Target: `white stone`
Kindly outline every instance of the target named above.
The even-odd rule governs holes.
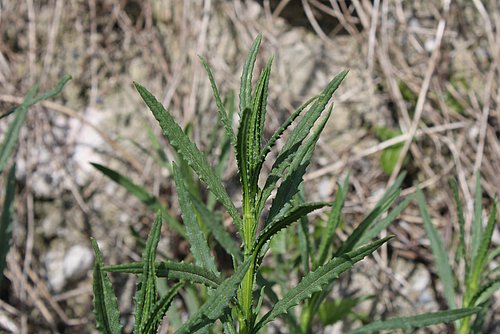
[[[91,268],[93,263],[94,256],[92,251],[88,248],[84,246],[80,245],[75,245],[69,249],[69,250],[65,255],[63,262],[63,269],[64,277],[68,280],[76,280],[83,277]]]

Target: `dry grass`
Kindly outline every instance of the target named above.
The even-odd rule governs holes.
[[[132,224],[139,230],[152,221],[145,209],[116,188],[106,189],[108,181],[88,171],[76,157],[77,145],[93,146],[93,154],[147,187],[175,206],[169,197],[170,187],[156,163],[123,137],[127,137],[149,146],[143,124],[154,126],[132,89],[132,79],[143,83],[156,94],[183,124],[194,123],[196,141],[204,147],[213,122],[214,106],[198,54],[206,56],[224,93],[238,86],[242,58],[256,33],[264,32],[264,56],[276,55],[271,92],[271,110],[268,126],[271,131],[305,97],[317,92],[326,80],[344,67],[352,68],[348,81],[336,97],[338,115],[316,151],[318,163],[306,177],[314,184],[307,189],[311,197],[333,198],[337,177],[351,169],[353,189],[346,204],[347,217],[358,220],[402,169],[408,171],[404,194],[412,193],[418,186],[427,189],[430,211],[450,246],[452,232],[457,228],[452,197],[446,178],[455,175],[466,203],[467,225],[472,221],[473,173],[480,170],[486,210],[494,196],[500,195],[500,8],[492,1],[430,1],[412,2],[372,0],[332,1],[307,0],[255,1],[154,1],[110,0],[62,1],[0,1],[0,110],[7,110],[18,102],[31,84],[40,79],[42,86],[51,86],[62,73],[70,73],[75,79],[57,102],[45,102],[31,111],[17,154],[19,189],[14,245],[9,255],[7,277],[13,282],[0,298],[0,327],[10,332],[91,332],[90,303],[90,278],[70,283],[60,293],[51,292],[42,256],[57,242],[88,244],[90,234],[107,244],[107,257],[112,261],[136,258],[134,242],[126,228],[116,229],[119,223]],[[402,298],[403,291],[412,290],[412,270],[423,267],[432,272],[431,259],[417,209],[411,206],[390,231],[399,238],[374,258],[378,269],[371,277],[373,288],[387,290],[379,298],[385,307],[376,314],[410,313],[416,306]],[[403,143],[402,153],[391,175],[382,173],[378,159],[384,149],[395,143]],[[51,203],[65,214],[58,227],[63,232],[47,237],[43,229],[44,207]],[[400,130],[401,135],[385,141],[377,140],[374,129],[380,126]],[[131,313],[129,293],[134,281],[122,281],[123,313]],[[87,127],[97,140],[80,144],[84,138],[69,134]],[[397,273],[402,259],[409,268],[408,275]],[[445,306],[439,292],[433,297],[437,306]],[[234,179],[235,169],[226,171],[228,185]],[[172,256],[186,255],[170,249]],[[172,237],[173,248],[181,248]]]

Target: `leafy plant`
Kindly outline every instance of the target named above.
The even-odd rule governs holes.
[[[0,116],[1,119],[15,113],[15,118],[8,127],[0,147],[0,175],[5,170],[17,144],[22,126],[26,119],[29,108],[39,102],[50,98],[60,93],[66,84],[71,79],[70,75],[66,75],[51,89],[37,96],[39,86],[38,82],[28,91],[23,102]],[[5,268],[5,263],[11,237],[13,207],[15,195],[15,162],[7,173],[5,184],[5,192],[0,219],[0,284],[3,280],[3,272]]]
[[[340,213],[346,196],[348,180],[340,189],[334,203],[318,202],[311,203],[300,200],[300,189],[305,172],[311,160],[315,145],[331,114],[332,107],[327,107],[332,96],[347,74],[344,70],[329,82],[321,93],[297,109],[271,137],[265,145],[264,132],[267,98],[272,59],[267,62],[254,88],[252,86],[254,67],[262,38],[260,34],[254,42],[244,65],[239,96],[239,127],[236,134],[232,128],[231,113],[227,112],[208,64],[202,59],[210,80],[223,130],[235,154],[239,173],[242,195],[241,213],[235,206],[221,181],[220,172],[209,164],[207,159],[173,118],[149,91],[136,82],[135,87],[159,123],[164,135],[180,159],[170,167],[176,187],[183,220],[183,235],[190,245],[194,263],[177,263],[170,261],[155,261],[155,254],[164,210],[160,209],[145,247],[142,261],[105,267],[96,246],[96,262],[94,272],[94,310],[100,331],[107,333],[120,330],[116,302],[106,272],[128,272],[140,275],[135,301],[135,333],[153,333],[178,290],[178,284],[169,289],[167,302],[158,301],[156,277],[164,277],[169,280],[201,284],[208,290],[205,301],[190,314],[188,320],[177,329],[176,333],[205,333],[213,326],[223,327],[225,333],[255,334],[262,332],[277,317],[294,318],[288,311],[294,307],[303,303],[299,331],[307,333],[320,304],[325,300],[334,281],[343,273],[391,239],[392,235],[379,240],[370,241],[394,219],[401,207],[397,207],[385,218],[380,218],[398,197],[401,177],[367,216],[338,247],[333,248],[332,241],[340,221]],[[273,283],[263,276],[263,260],[270,247],[269,243],[282,231],[290,230],[296,221],[301,221],[303,265],[311,265],[297,285],[278,296],[272,289]],[[204,183],[215,200],[222,205],[231,218],[241,242],[239,247],[230,233],[226,231],[218,219],[212,220],[214,207],[203,203],[192,186],[183,163]],[[318,248],[314,253],[307,246],[308,238],[304,223],[306,215],[325,206],[332,206],[330,218]],[[232,258],[234,270],[232,275],[224,278],[213,259],[205,230],[210,230],[216,240]],[[475,313],[477,309],[466,309],[420,316],[412,320],[411,325],[421,325],[454,320]],[[290,131],[264,182],[259,183],[266,158],[286,130]],[[148,205],[157,209],[157,201],[144,196],[142,190],[133,186],[122,177],[112,178],[131,190]],[[112,172],[95,166],[111,177]],[[268,207],[273,190],[276,194]],[[388,328],[397,328],[397,324],[391,323]],[[288,129],[294,121],[296,127]],[[399,327],[407,326],[399,321]],[[262,306],[269,304],[268,310]]]
[[[454,272],[443,242],[432,222],[425,204],[424,194],[419,190],[417,194],[418,202],[424,222],[424,227],[429,237],[433,254],[435,258],[437,273],[443,285],[444,296],[450,308],[456,308],[458,293],[462,294],[462,307],[467,308],[477,307],[485,308],[493,294],[500,288],[500,278],[498,274],[499,266],[488,271],[488,264],[500,254],[499,249],[490,250],[491,241],[497,218],[497,199],[495,198],[487,223],[483,226],[482,213],[482,193],[479,174],[477,172],[474,205],[474,215],[470,232],[465,230],[465,220],[456,180],[450,178],[450,184],[457,206],[459,233],[455,261],[455,265],[463,264],[465,276],[460,279]],[[482,333],[481,326],[486,315],[484,311],[476,314],[474,322],[470,315],[455,324],[458,333],[462,334],[473,333]],[[459,286],[462,291],[455,291],[456,280],[460,282]],[[469,246],[467,248],[466,240],[467,235],[470,239]]]

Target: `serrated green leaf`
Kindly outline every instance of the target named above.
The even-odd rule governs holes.
[[[161,212],[159,210],[152,229],[149,236],[142,256],[143,262],[142,273],[139,277],[138,287],[135,296],[135,305],[134,316],[135,320],[134,329],[134,333],[144,333],[143,331],[146,325],[148,317],[152,311],[157,299],[156,282],[156,250],[159,241],[162,222]]]
[[[95,253],[95,261],[93,275],[93,310],[96,320],[97,328],[101,334],[120,334],[122,327],[120,323],[120,318],[117,300],[110,281],[106,273],[102,271],[103,264],[103,260],[97,243],[95,239],[91,238],[92,245]]]
[[[262,166],[268,153],[270,152],[275,145],[278,139],[282,136],[284,132],[293,122],[301,113],[304,110],[313,102],[318,98],[314,97],[307,101],[291,114],[283,124],[274,132],[272,136],[267,142],[263,149],[262,148],[259,164]]]
[[[226,134],[230,140],[231,144],[236,147],[236,137],[233,130],[232,125],[231,119],[229,118],[221,98],[216,84],[211,70],[206,59],[200,55],[199,57],[207,73],[216,103],[217,108],[220,120],[223,124]]]
[[[272,167],[263,189],[261,192],[256,212],[261,213],[265,205],[265,204],[276,184],[281,177],[296,153],[298,148],[309,134],[316,121],[321,115],[331,97],[347,74],[347,70],[343,71],[335,77],[315,100],[314,103],[301,119],[291,133],[284,145]]]
[[[14,208],[13,204],[15,196],[15,183],[16,185],[15,174],[16,166],[14,163],[7,175],[5,183],[5,192],[3,204],[0,219],[0,287],[3,282],[4,277],[3,273],[5,268],[6,261],[6,257],[10,247],[10,241],[12,234],[12,216]]]
[[[207,300],[195,314],[188,319],[188,321],[175,333],[178,334],[191,333],[204,327],[222,317],[232,298],[234,298],[237,290],[251,263],[251,258],[249,258],[239,266],[232,276],[224,280],[215,291],[211,294]]]
[[[245,109],[251,107],[252,91],[252,85],[253,71],[258,51],[259,50],[262,38],[262,34],[258,34],[252,45],[244,65],[241,78],[240,93],[239,97],[240,99],[240,117]]]
[[[172,117],[150,92],[138,83],[134,83],[137,90],[159,123],[163,133],[177,153],[181,155],[192,168],[202,181],[206,183],[209,189],[226,209],[233,219],[237,227],[241,228],[241,218],[225,189],[221,181],[207,161],[205,157],[199,150],[194,143],[192,143]]]
[[[157,333],[159,325],[161,325],[161,322],[165,315],[173,300],[178,293],[180,289],[184,284],[183,282],[179,282],[170,288],[167,294],[160,300],[156,304],[152,310],[149,315],[146,323],[142,332],[140,333],[149,334],[153,334]]]
[[[208,287],[217,288],[222,281],[216,275],[201,267],[188,263],[169,261],[163,261],[159,262],[156,262],[156,277],[164,277],[170,279],[175,279],[189,281],[189,282],[202,284]],[[129,273],[136,274],[142,274],[143,262],[140,262],[126,263],[118,265],[106,266],[102,270],[109,272]]]
[[[331,249],[332,240],[335,234],[336,229],[339,225],[341,218],[341,211],[344,205],[347,194],[349,187],[349,174],[345,177],[344,185],[338,184],[338,190],[336,194],[334,203],[328,217],[327,225],[326,229],[322,234],[319,248],[317,254],[317,266],[322,265],[327,258],[330,247]]]
[[[249,167],[250,175],[250,184],[252,195],[256,194],[260,170],[259,160],[261,152],[261,146],[264,140],[263,137],[266,111],[268,91],[269,81],[272,62],[272,58],[271,58],[264,69],[257,83],[253,100],[251,112],[251,116],[249,132],[247,139],[247,163]]]
[[[186,238],[190,245],[191,251],[197,265],[205,268],[217,275],[220,275],[217,269],[212,255],[204,235],[197,221],[197,218],[188,192],[186,188],[177,166],[173,163],[173,176],[175,181],[177,192],[179,202],[184,223],[186,230]]]
[[[136,184],[128,178],[120,173],[114,170],[97,163],[91,163],[91,165],[122,187],[144,204],[155,211],[161,210],[162,216],[172,229],[184,237],[186,236],[186,232],[184,228],[168,211],[161,203],[159,199],[140,186]]]
[[[458,309],[434,312],[432,313],[427,313],[414,316],[397,318],[373,322],[360,328],[349,331],[347,334],[366,334],[378,332],[384,330],[407,329],[418,328],[437,324],[450,322],[472,315],[479,312],[480,308],[465,308],[463,309]]]
[[[288,226],[309,213],[330,204],[326,202],[320,202],[316,203],[306,203],[290,209],[290,210],[279,215],[275,217],[275,219],[268,224],[260,234],[255,244],[252,252],[258,255],[264,245],[277,233]]]
[[[454,283],[453,276],[447,253],[446,252],[443,242],[432,222],[425,203],[425,198],[421,190],[417,188],[417,199],[424,224],[424,228],[428,236],[433,254],[436,262],[435,266],[439,277],[442,283],[445,297],[450,308],[456,308],[455,299],[455,293],[453,289]]]
[[[332,112],[332,107],[330,107],[327,113],[318,126],[299,148],[290,163],[285,174],[282,178],[282,182],[278,189],[270,209],[266,223],[274,219],[274,218],[279,212],[285,208],[299,190],[299,185],[303,182],[303,177],[310,162],[316,144]]]
[[[300,281],[298,285],[287,292],[283,298],[274,305],[273,309],[266,314],[255,327],[259,329],[280,315],[287,312],[290,308],[298,304],[305,299],[310,298],[313,293],[322,291],[324,287],[328,285],[336,279],[340,274],[353,267],[353,265],[379,248],[379,247],[392,238],[392,236],[379,240],[350,252],[344,254],[329,261],[324,265],[309,273]]]
[[[243,211],[250,206],[250,168],[247,157],[249,153],[248,152],[248,146],[250,131],[251,123],[251,109],[247,108],[242,112],[240,125],[238,131],[236,153],[236,157],[242,189],[243,195]]]
[[[222,225],[223,221],[219,218],[214,215],[200,200],[193,198],[192,199],[194,206],[199,214],[200,219],[202,219],[204,223],[208,228],[214,237],[217,241],[223,248],[237,263],[241,262],[241,255],[239,247],[229,233],[224,228]]]

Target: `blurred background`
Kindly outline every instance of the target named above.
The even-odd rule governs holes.
[[[241,69],[251,43],[260,31],[264,37],[256,68],[260,71],[269,57],[274,56],[266,131],[267,138],[303,101],[316,94],[342,69],[351,69],[347,79],[334,96],[335,110],[320,140],[306,178],[306,197],[310,200],[333,200],[337,182],[351,172],[349,192],[344,213],[346,234],[368,212],[399,173],[406,170],[403,195],[413,194],[417,186],[424,189],[431,215],[449,248],[457,241],[452,236],[458,227],[454,201],[446,178],[457,177],[468,225],[473,217],[474,173],[480,171],[485,212],[489,212],[494,196],[500,195],[500,4],[496,1],[464,0],[449,1],[355,0],[226,0],[173,1],[106,0],[0,0],[0,114],[21,103],[24,95],[37,80],[43,91],[51,87],[66,73],[73,77],[59,96],[30,108],[15,156],[17,187],[13,233],[5,274],[8,279],[0,288],[0,329],[9,333],[96,333],[91,309],[93,257],[89,237],[97,238],[107,263],[113,264],[140,259],[136,235],[146,236],[154,216],[153,211],[92,167],[89,162],[101,163],[119,171],[160,198],[176,217],[180,214],[169,174],[152,153],[159,149],[170,161],[175,158],[154,120],[131,85],[134,80],[144,85],[167,107],[181,125],[193,125],[192,137],[200,148],[209,150],[217,114],[208,79],[197,55],[207,58],[223,96],[238,90]],[[368,319],[436,310],[446,307],[433,267],[429,245],[416,204],[411,204],[388,230],[397,236],[381,253],[359,265],[354,272],[342,278],[341,284],[353,294],[376,295],[377,302],[370,301],[358,305],[355,311]],[[134,275],[113,275],[122,314],[130,326],[135,279]],[[159,248],[169,257],[188,260],[188,245],[166,228]],[[238,179],[234,162],[223,175],[230,192],[237,194]],[[328,326],[324,333],[341,333],[347,324],[342,322]],[[497,312],[484,327],[493,333],[500,322]],[[421,333],[445,333],[449,328],[437,325]],[[1,139],[13,116],[0,119]],[[496,248],[500,243],[498,227],[492,240]],[[1,180],[2,197],[5,179]]]

